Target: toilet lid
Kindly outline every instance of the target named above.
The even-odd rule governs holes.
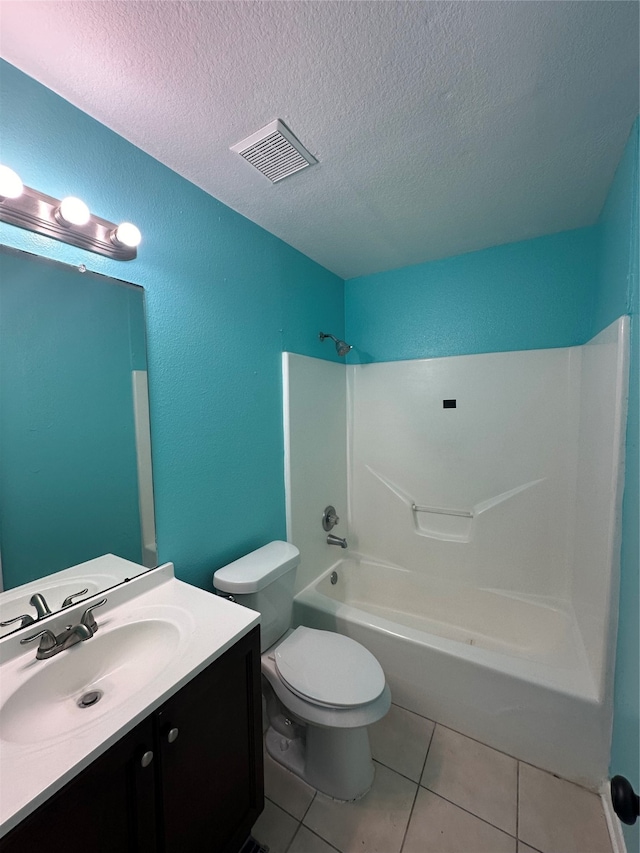
[[[275,649],[275,664],[279,675],[291,690],[304,698],[333,707],[359,706],[375,700],[384,690],[385,678],[382,668],[374,656],[360,644],[345,636],[332,632],[299,627]]]

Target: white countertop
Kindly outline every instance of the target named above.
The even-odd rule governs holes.
[[[73,731],[30,742],[29,720],[25,718],[25,732],[7,736],[0,721],[0,838],[4,835],[195,676],[259,623],[261,617],[256,612],[175,579],[172,564],[166,564],[106,593],[107,603],[94,613],[102,637],[118,626],[156,619],[168,620],[178,626],[180,637],[168,658],[155,666],[157,673],[141,687],[118,695],[118,679],[110,695],[107,691],[98,705],[78,711],[87,718]],[[78,605],[0,640],[0,716],[16,683],[23,683],[66,655],[83,654],[83,646],[91,644],[93,637],[45,661],[36,660],[37,642],[21,647],[19,640],[47,626],[57,633],[68,624],[77,624],[90,601]],[[63,701],[74,704],[73,695]],[[74,663],[70,656],[66,664]]]

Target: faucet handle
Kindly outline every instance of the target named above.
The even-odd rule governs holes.
[[[29,614],[23,614],[23,615],[15,617],[11,619],[0,622],[0,627],[5,627],[17,622],[21,623],[19,627],[21,628],[35,623],[36,620]]]
[[[55,635],[50,629],[44,629],[35,634],[20,640],[20,644],[26,644],[36,640],[36,639],[41,638],[39,646],[39,651],[48,651],[54,648],[57,644],[57,640]]]
[[[103,605],[107,602],[107,598],[103,598],[102,600],[93,604],[86,609],[81,619],[81,624],[85,625],[93,634],[98,630],[98,625],[92,612],[95,609]]]
[[[70,595],[65,598],[62,604],[63,609],[71,606],[75,597],[88,593],[88,588],[84,589]]]
[[[328,505],[325,509],[323,513],[322,520],[322,525],[324,530],[328,532],[335,526],[339,523],[339,518],[334,507],[332,505]]]

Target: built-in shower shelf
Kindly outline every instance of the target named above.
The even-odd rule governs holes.
[[[495,510],[500,506],[509,503],[518,496],[543,483],[547,479],[544,477],[527,482],[478,502],[468,509],[420,504],[401,487],[370,466],[365,464],[365,469],[411,512],[414,534],[429,539],[461,543],[467,543],[471,541],[476,525],[480,523],[485,513]]]
[[[473,511],[438,507],[432,506],[421,506],[413,503],[411,507],[414,512],[421,512],[460,517],[469,518],[473,518],[474,515]]]

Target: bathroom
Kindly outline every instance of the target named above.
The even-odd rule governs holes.
[[[202,589],[212,590],[212,571],[273,540],[288,539],[282,404],[282,352],[344,367],[331,342],[318,340],[320,330],[353,344],[347,365],[583,346],[622,315],[630,315],[631,348],[624,501],[622,509],[620,590],[610,772],[627,776],[638,790],[637,608],[638,596],[638,277],[637,254],[638,140],[637,110],[620,115],[601,107],[626,85],[623,75],[584,100],[582,118],[570,132],[575,156],[565,153],[564,168],[594,152],[603,127],[617,130],[615,156],[603,157],[593,192],[598,210],[587,220],[568,226],[564,210],[554,211],[537,231],[459,248],[410,253],[398,232],[390,239],[396,260],[377,263],[384,251],[367,235],[373,215],[363,202],[359,231],[371,261],[354,268],[337,228],[324,234],[344,253],[331,271],[294,244],[235,212],[230,188],[228,206],[200,189],[211,139],[202,139],[201,175],[195,166],[186,179],[163,164],[161,149],[144,148],[133,120],[149,93],[183,72],[176,57],[168,58],[153,80],[123,52],[125,19],[102,22],[98,3],[84,20],[78,5],[48,13],[59,4],[34,4],[42,28],[20,42],[12,40],[15,12],[3,2],[1,52],[2,161],[17,170],[27,184],[57,198],[73,191],[103,218],[135,221],[144,236],[135,262],[119,263],[2,224],[2,244],[141,285],[145,288],[158,559],[174,561],[178,577]],[[79,55],[84,40],[64,41],[74,29],[90,38],[94,26],[105,44],[96,62],[121,85],[120,100],[113,100],[113,118],[71,105],[81,103],[82,81],[46,65],[37,50],[44,32]],[[222,151],[279,114],[318,156],[317,178],[311,168],[273,188],[250,174],[256,193],[293,192],[297,181],[320,181],[330,168],[317,142],[297,121],[286,98],[261,104],[274,92],[257,86],[263,68],[256,68],[244,106],[229,100],[224,107],[235,114],[234,135],[218,145]],[[306,583],[326,570],[341,554],[324,543],[320,517],[326,503],[334,503],[342,521],[335,532],[350,539],[344,498],[322,495],[310,521],[318,555],[312,569],[304,562]],[[523,164],[533,151],[529,137],[541,117],[504,138],[500,158],[515,146]],[[476,200],[464,195],[454,213],[478,221],[492,218]],[[266,15],[259,25],[275,40],[278,22],[286,38],[295,22],[282,11],[282,20]],[[526,205],[494,180],[491,191],[496,204]],[[172,122],[161,110],[144,116],[150,127]],[[637,826],[624,829],[627,851],[638,848]],[[315,228],[308,195],[294,218],[310,215],[309,233]],[[319,55],[307,75],[321,74],[324,58]],[[291,75],[288,67],[272,57],[275,72]],[[438,170],[443,151],[435,149],[430,164]],[[428,239],[438,242],[441,233],[434,222]],[[195,131],[175,128],[175,142]],[[346,60],[334,67],[346,75],[352,68]],[[586,4],[614,10],[626,4]],[[360,131],[372,133],[364,115]],[[435,182],[434,199],[446,188]],[[176,11],[175,31],[185,23]],[[567,136],[558,118],[557,137]],[[515,170],[506,177],[519,187]],[[589,116],[597,101],[603,112]],[[334,61],[341,45],[331,44]],[[409,228],[401,209],[395,215]],[[231,76],[231,63],[219,73]],[[464,149],[453,153],[464,163]],[[381,67],[389,57],[380,50]],[[381,92],[391,101],[397,92]],[[330,408],[332,399],[316,401]]]

